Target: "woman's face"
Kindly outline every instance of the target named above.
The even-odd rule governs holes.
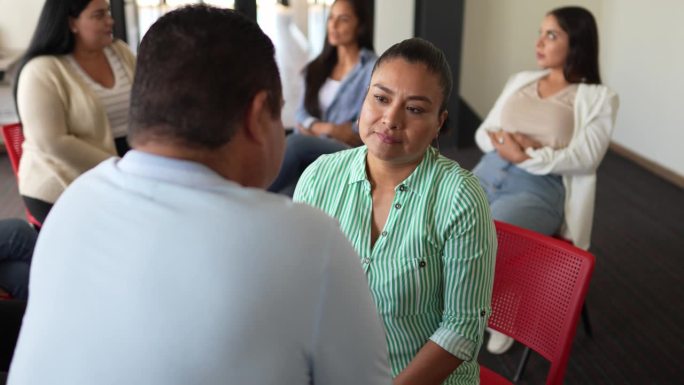
[[[113,39],[113,28],[114,22],[111,15],[109,1],[107,0],[92,0],[80,14],[77,18],[70,18],[69,25],[78,45],[90,50],[102,49],[112,43]]]
[[[329,44],[335,47],[340,46],[358,45],[357,39],[358,35],[359,20],[352,6],[348,1],[338,0],[332,5],[327,22],[327,31]]]
[[[359,120],[359,132],[362,140],[368,148],[368,156],[398,165],[419,163],[430,144],[437,136],[447,116],[447,111],[439,112],[443,97],[438,75],[431,73],[423,63],[410,63],[399,57],[382,62],[372,75],[369,90],[364,101]]]
[[[554,69],[562,68],[565,64],[569,48],[569,37],[567,33],[561,29],[556,19],[553,15],[547,15],[542,22],[538,39],[536,45],[536,57],[537,63],[540,67]]]

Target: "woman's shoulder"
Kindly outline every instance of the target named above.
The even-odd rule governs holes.
[[[619,105],[619,96],[614,90],[607,86],[602,84],[590,84],[580,83],[577,90],[577,100],[588,105],[596,105],[598,104],[607,106],[613,109],[617,109]]]
[[[432,193],[436,195],[437,199],[449,201],[452,206],[457,207],[464,207],[468,206],[477,207],[482,207],[487,206],[487,201],[478,179],[472,172],[462,167],[455,161],[439,154],[433,163],[432,177],[430,182]]]
[[[22,73],[25,71],[44,71],[53,69],[58,67],[61,65],[63,58],[62,56],[50,55],[41,55],[35,57],[31,59],[26,63],[22,69]]]
[[[118,53],[122,53],[133,54],[129,46],[123,41],[119,39],[115,39],[109,46],[113,49]]]
[[[375,63],[377,61],[378,57],[374,51],[366,48],[361,48],[360,53],[360,59],[361,63],[364,67],[368,67],[368,66],[372,67]]]
[[[130,65],[135,65],[135,56],[128,45],[124,42],[118,39],[117,39],[109,46],[117,55],[117,56],[123,59]]]
[[[64,55],[60,56],[52,55],[42,55],[30,59],[21,69],[20,76],[19,74],[20,79],[25,78],[52,78],[63,72],[66,64]]]
[[[297,190],[305,190],[309,192],[303,195],[314,194],[321,194],[344,184],[350,180],[358,180],[365,179],[365,152],[358,152],[363,151],[362,147],[345,150],[330,154],[322,155],[310,165],[306,169],[301,176],[297,184]],[[295,192],[295,199],[299,195]],[[310,195],[308,199],[314,195]]]
[[[441,175],[442,179],[457,181],[459,182],[470,179],[475,178],[471,172],[464,168],[457,162],[441,154],[437,154],[433,166],[438,175]]]
[[[434,163],[433,161],[434,173],[443,183],[451,183],[455,189],[470,189],[475,186],[479,186],[479,182],[472,172],[462,166],[457,162],[441,154],[437,154]]]
[[[592,84],[580,83],[578,86],[578,92],[597,94],[604,94],[608,97],[616,97],[617,93],[613,89],[606,85],[602,84]]]

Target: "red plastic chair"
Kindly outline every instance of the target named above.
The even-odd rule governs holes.
[[[551,363],[546,382],[547,385],[562,385],[578,321],[594,267],[595,259],[593,255],[562,241],[502,222],[495,222],[498,240],[498,246],[492,302],[492,315],[489,321],[489,327],[510,336],[535,351]],[[481,367],[481,385],[513,383],[485,367]]]
[[[582,308],[581,317],[583,327],[585,332],[589,337],[593,337],[593,330],[591,324],[588,307],[585,301]],[[572,240],[565,238],[558,234],[552,236],[554,238],[567,243],[574,246]]]
[[[5,146],[6,146],[8,156],[15,176],[19,175],[18,174],[19,163],[23,152],[22,146],[24,139],[21,123],[11,124],[2,126],[2,134]],[[37,219],[32,216],[30,212],[26,208],[26,215],[29,222],[38,230],[42,225]]]

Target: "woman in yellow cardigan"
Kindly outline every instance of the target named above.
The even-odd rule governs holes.
[[[125,44],[113,38],[113,23],[108,0],[46,0],[37,27],[28,50],[22,61],[17,78],[15,93],[18,112],[23,125],[25,140],[19,170],[19,190],[28,209],[35,218],[42,222],[61,193],[75,178],[109,157],[123,154],[128,148],[126,140],[130,88],[136,59]]]

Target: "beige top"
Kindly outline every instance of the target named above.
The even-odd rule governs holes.
[[[66,187],[77,177],[109,157],[117,156],[110,125],[105,109],[99,99],[68,62],[67,55],[59,56],[39,56],[29,61],[21,71],[18,82],[17,103],[25,138],[23,153],[18,170],[19,190],[21,195],[54,203]],[[135,58],[124,42],[116,41],[110,46],[122,62],[129,78],[133,77]]]
[[[616,115],[619,108],[619,99],[616,93],[604,85],[580,83],[577,87],[576,97],[574,101],[574,127],[570,144],[565,148],[556,150],[550,147],[544,147],[536,149],[528,148],[525,152],[530,158],[516,165],[531,174],[540,175],[555,174],[562,175],[565,189],[564,224],[561,229],[561,235],[565,238],[571,240],[576,246],[586,250],[590,245],[596,185],[596,170],[608,149],[615,124]],[[548,74],[549,70],[521,72],[512,76],[507,83],[492,109],[476,132],[475,137],[478,146],[484,153],[496,150],[487,132],[502,130],[501,113],[504,105],[513,94],[530,84],[536,82]]]
[[[114,85],[110,88],[105,87],[91,78],[82,68],[77,62],[72,53],[66,56],[75,71],[90,88],[94,94],[99,100],[104,108],[111,128],[113,138],[126,138],[128,131],[128,121],[130,96],[133,79],[128,76],[128,71],[124,65],[123,61],[118,57],[110,47],[106,47],[104,52],[114,75]]]
[[[577,84],[570,85],[558,92],[545,98],[541,98],[538,93],[538,82],[532,82],[513,94],[505,104],[501,113],[501,122],[503,129],[509,132],[517,132],[527,135],[532,139],[538,141],[544,146],[548,146],[554,149],[561,149],[567,147],[573,135],[574,119],[574,101],[577,91]]]

